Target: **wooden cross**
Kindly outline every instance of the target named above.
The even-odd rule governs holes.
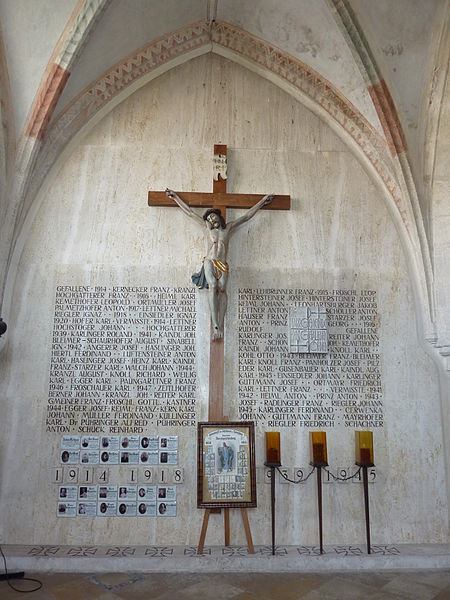
[[[226,208],[248,209],[255,205],[265,194],[229,194],[226,190],[226,173],[227,145],[214,145],[214,166],[213,193],[191,192],[181,192],[183,201],[191,207],[217,208],[226,220]],[[223,414],[224,366],[224,342],[223,338],[210,344],[209,399],[208,406],[208,420],[213,421],[223,421],[227,419]],[[148,206],[156,206],[173,207],[178,205],[169,198],[164,191],[148,191]],[[276,195],[270,204],[263,207],[263,209],[276,210],[290,210],[290,195]],[[216,512],[216,509],[206,509],[203,522],[197,553],[202,555],[210,512]],[[241,509],[248,546],[250,553],[254,553],[252,538],[246,508]],[[225,545],[230,546],[229,508],[224,508],[225,536]]]
[[[226,208],[243,209],[249,209],[262,198],[265,194],[237,194],[227,193],[226,188],[226,178],[219,174],[213,181],[213,193],[195,192],[180,192],[184,201],[191,207],[216,208],[220,209],[223,217],[226,218]],[[169,199],[164,191],[148,191],[148,205],[153,206],[176,207],[176,203]],[[263,207],[263,210],[290,210],[290,195],[275,195],[273,201],[268,205]],[[214,151],[215,165],[220,161],[219,157],[224,157],[226,162],[227,150],[227,145],[214,145]]]
[[[213,193],[193,192],[180,192],[184,201],[191,207],[219,208],[225,220],[227,208],[248,209],[256,204],[265,194],[231,194],[226,192],[226,167],[227,145],[214,145],[214,164],[215,168],[213,182]],[[224,346],[223,339],[214,341],[210,346],[209,400],[208,409],[208,417],[210,421],[220,421],[224,420],[223,409],[224,363]],[[148,191],[148,206],[177,207],[176,203],[168,197],[164,191]],[[290,195],[276,195],[271,203],[262,208],[270,210],[290,210]]]

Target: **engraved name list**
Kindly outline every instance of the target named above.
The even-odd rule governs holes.
[[[46,422],[47,432],[106,433],[114,434],[129,433],[140,434],[154,426],[194,426],[196,421],[196,366],[195,355],[196,317],[195,290],[187,287],[139,286],[60,286],[56,290]]]
[[[238,383],[238,415],[241,420],[252,420],[269,427],[291,427],[332,428],[338,426],[369,429],[383,426],[383,403],[380,364],[379,320],[376,291],[339,289],[331,290],[299,289],[242,289],[238,293],[239,376]],[[328,324],[328,352],[321,354],[297,354],[289,352],[288,315],[290,306],[316,307],[320,306],[326,309]]]

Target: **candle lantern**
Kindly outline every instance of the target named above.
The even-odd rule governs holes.
[[[314,431],[309,432],[310,446],[310,465],[317,467],[321,467],[328,466],[327,457],[327,449],[326,432]]]
[[[276,466],[281,466],[280,440],[280,432],[266,432],[266,465],[269,466],[273,465]]]
[[[355,431],[355,461],[358,466],[370,467],[374,466],[373,439],[373,433],[370,431]]]

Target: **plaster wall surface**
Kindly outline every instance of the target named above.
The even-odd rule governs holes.
[[[374,3],[367,0],[351,0],[350,3],[363,29],[381,71],[381,76],[386,80],[400,118],[408,149],[408,154],[419,195],[424,220],[428,229],[429,209],[421,193],[424,170],[424,152],[426,127],[436,73],[435,56],[442,25],[445,19],[448,6],[447,0],[429,0],[425,2],[418,0],[401,0],[394,3],[384,0]]]
[[[450,321],[448,311],[450,292],[450,275],[448,267],[448,262],[450,251],[450,243],[448,233],[450,229],[450,203],[449,199],[450,187],[450,181],[448,173],[448,167],[450,159],[450,85],[447,77],[439,123],[439,129],[436,147],[436,159],[434,168],[433,185],[432,221],[437,308],[437,320],[438,342],[440,346],[450,346]]]
[[[113,65],[151,41],[158,38],[167,32],[175,30],[189,23],[198,21],[206,17],[205,1],[201,0],[191,0],[181,3],[174,0],[167,0],[163,2],[144,0],[114,0],[107,7],[95,30],[95,34],[89,38],[80,56],[79,61],[56,107],[55,115],[71,100],[79,94],[87,86],[94,81]],[[123,35],[124,31],[132,31],[132,35]]]
[[[56,3],[52,0],[41,0],[37,2],[26,0],[5,0],[0,5],[0,16],[8,66],[14,115],[16,138],[20,136],[24,127],[27,115],[54,48],[76,4],[76,0],[66,0]]]
[[[237,25],[245,30],[274,44],[313,68],[334,85],[368,120],[372,125],[382,133],[382,128],[364,79],[342,34],[339,30],[328,5],[322,0],[312,3],[307,0],[284,0],[275,5],[269,0],[251,0],[243,4],[237,0],[219,4],[218,19]]]
[[[374,289],[378,291],[385,425],[374,433],[378,480],[372,487],[372,543],[448,543],[441,516],[447,513],[437,373],[433,364],[420,348],[416,336],[413,299],[399,238],[382,199],[364,171],[333,132],[303,106],[269,82],[220,57],[207,54],[170,71],[136,92],[109,114],[87,135],[55,176],[32,227],[19,267],[9,328],[9,345],[0,358],[4,374],[0,383],[4,406],[0,431],[2,530],[6,544],[77,544],[197,544],[203,513],[196,508],[196,428],[162,428],[157,434],[177,433],[180,439],[180,464],[185,470],[185,482],[178,487],[177,518],[139,520],[135,518],[56,518],[57,485],[50,483],[51,468],[59,465],[60,435],[47,433],[44,426],[49,372],[55,289],[57,285],[190,285],[190,274],[197,269],[204,252],[203,230],[176,209],[147,207],[147,191],[165,189],[210,191],[212,187],[211,157],[214,142],[229,144],[228,192],[292,194],[292,209],[288,212],[262,212],[235,234],[230,245],[230,299],[226,330],[226,410],[232,419],[236,414],[237,345],[236,294],[237,287],[307,287]],[[324,491],[324,543],[357,543],[364,539],[362,487],[351,483],[328,485]],[[316,490],[312,478],[307,486],[278,486],[278,540],[285,544],[317,544]],[[209,321],[205,294],[197,293],[197,419],[207,418]],[[258,508],[248,511],[255,544],[270,541],[270,488],[263,483],[264,431],[258,429],[256,443],[258,474]],[[328,431],[330,469],[353,463],[353,430],[340,426]],[[289,467],[309,464],[307,431],[294,429],[282,432],[283,463]],[[222,524],[213,521],[208,529],[208,543],[219,545],[224,537]],[[244,543],[244,535],[238,519],[232,519],[232,542]]]

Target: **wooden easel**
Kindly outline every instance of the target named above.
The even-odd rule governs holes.
[[[226,208],[251,208],[261,199],[264,194],[228,194],[226,190],[226,178],[219,173],[213,179],[213,193],[193,192],[180,192],[185,203],[193,207],[216,208],[220,209],[222,216],[226,221]],[[208,407],[209,421],[220,421],[228,420],[223,414],[224,369],[224,338],[210,342],[209,396]],[[176,207],[176,203],[172,200],[162,191],[148,191],[148,206],[155,206]],[[202,555],[210,513],[220,514],[222,509],[210,508],[205,510],[197,553]],[[290,210],[290,195],[276,195],[270,204],[262,209],[277,210]],[[254,550],[248,517],[247,508],[240,508],[249,552],[253,554]],[[227,152],[227,145],[214,145],[214,156],[216,165],[221,162],[226,164]],[[224,508],[225,547],[230,545],[230,523],[229,508]]]
[[[211,512],[217,510],[208,508],[205,511],[197,552],[199,555],[203,554],[206,533]],[[254,549],[248,517],[247,510],[246,508],[240,508],[247,542],[249,554],[254,554]],[[229,508],[224,508],[224,520],[225,546],[230,546],[230,529]],[[218,509],[219,513],[222,509]]]

